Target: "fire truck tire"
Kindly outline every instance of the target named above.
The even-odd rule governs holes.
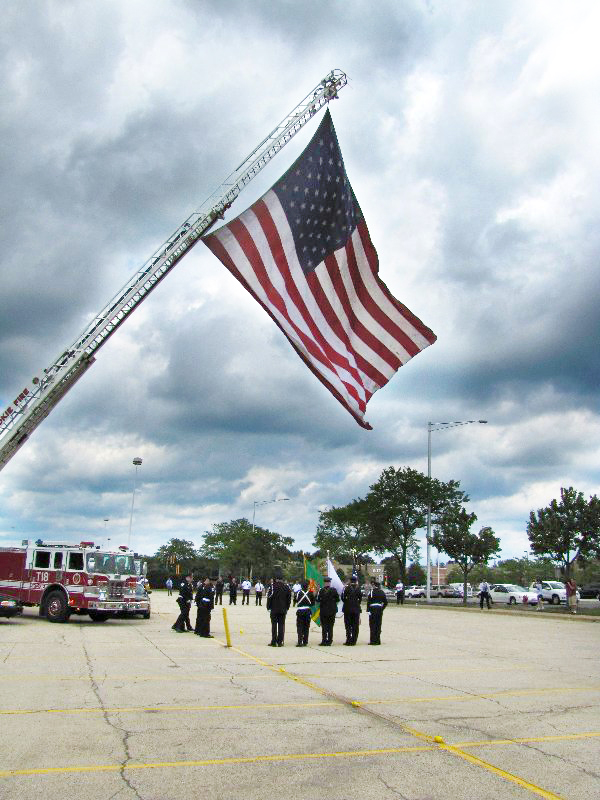
[[[66,595],[60,591],[53,591],[48,596],[45,602],[46,618],[51,622],[66,622],[69,617],[69,609]]]
[[[149,610],[148,612],[146,612],[142,615],[143,619],[150,619],[151,613]]]
[[[90,617],[93,622],[104,622],[108,619],[110,615],[106,612],[90,610],[88,613]]]

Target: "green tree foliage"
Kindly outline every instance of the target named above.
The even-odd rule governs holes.
[[[406,583],[406,566],[408,559],[418,561],[419,547],[416,535],[417,530],[426,526],[428,508],[431,507],[432,519],[436,520],[445,512],[467,501],[468,497],[459,489],[459,482],[453,481],[446,483],[430,479],[421,473],[408,467],[400,469],[389,467],[383,471],[378,481],[370,487],[370,491],[362,501],[357,501],[362,515],[369,528],[370,549],[377,553],[391,553],[397,560],[399,576]]]
[[[547,507],[530,512],[530,517],[527,527],[531,550],[535,555],[546,555],[559,565],[565,576],[569,576],[573,563],[579,558],[599,557],[600,553],[600,501],[595,494],[587,502],[581,492],[577,492],[573,487],[561,488],[560,501],[553,499]]]
[[[161,546],[157,551],[154,557],[160,562],[166,565],[168,570],[175,572],[175,568],[178,563],[182,575],[191,570],[194,563],[198,558],[198,553],[192,541],[176,538],[171,538],[166,544]]]
[[[353,557],[358,568],[372,560],[367,554],[371,549],[370,528],[363,514],[362,501],[356,500],[343,507],[335,507],[320,513],[314,544],[323,553],[328,551],[335,555],[336,561],[344,563],[353,563]]]
[[[285,537],[258,526],[253,527],[247,519],[243,518],[213,525],[212,532],[206,532],[200,553],[205,557],[217,560],[221,574],[230,573],[244,577],[252,575],[266,577],[272,573],[274,565],[288,562],[291,554],[289,548],[293,543],[293,538]]]
[[[412,562],[409,566],[406,573],[406,579],[407,585],[424,585],[426,582],[426,572],[420,564],[416,562]]]
[[[467,603],[467,594],[466,587],[469,573],[478,565],[485,565],[489,559],[500,551],[500,541],[489,526],[481,528],[478,534],[471,533],[470,529],[477,518],[474,513],[469,513],[463,508],[451,508],[440,516],[432,537],[432,542],[437,549],[446,553],[450,558],[456,562],[461,571],[464,589],[463,596],[463,603]]]

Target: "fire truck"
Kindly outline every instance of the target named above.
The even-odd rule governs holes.
[[[102,622],[112,617],[140,614],[147,620],[150,616],[150,604],[147,594],[139,592],[139,582],[142,571],[139,556],[124,545],[114,549],[105,549],[85,541],[76,544],[40,540],[34,541],[24,540],[21,547],[0,547],[0,593],[19,599],[24,606],[39,606],[39,614],[52,622],[67,622],[72,614],[89,615],[94,622]]]

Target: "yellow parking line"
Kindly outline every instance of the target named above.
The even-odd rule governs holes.
[[[600,732],[579,733],[554,736],[496,740],[477,742],[462,742],[451,745],[439,740],[430,744],[324,753],[296,753],[192,760],[103,765],[82,765],[59,767],[0,770],[0,777],[15,777],[27,775],[47,775],[73,773],[168,768],[197,767],[216,765],[228,765],[320,759],[369,757],[441,750],[445,750],[496,773],[549,800],[560,800],[559,796],[485,762],[469,754],[462,752],[461,748],[477,746],[521,744],[530,742],[553,741],[599,737]]]
[[[332,701],[281,703],[226,704],[140,706],[120,707],[100,707],[33,709],[8,709],[0,710],[0,715],[9,716],[44,714],[130,713],[153,712],[183,712],[233,710],[249,710],[259,708],[269,709],[302,707],[339,706],[348,702],[355,707],[363,707],[375,705],[385,705],[455,701],[496,698],[506,696],[531,696],[549,693],[599,691],[600,687],[557,687],[553,688],[510,691],[482,694],[448,695],[421,697],[405,697],[375,700],[345,700],[332,695]],[[324,695],[329,695],[325,690],[289,672],[284,668],[273,666],[272,670],[281,675],[317,691]]]
[[[529,782],[513,774],[499,768],[469,753],[464,752],[460,747],[439,742],[439,748],[453,754],[469,763],[482,768],[501,777],[509,782],[513,783],[547,800],[562,800],[560,796],[550,791]]]

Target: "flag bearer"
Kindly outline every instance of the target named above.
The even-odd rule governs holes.
[[[304,580],[300,585],[300,589],[296,592],[296,612],[298,640],[297,647],[307,646],[308,640],[311,617],[311,608],[314,604],[315,600],[313,592],[308,589],[308,581]]]
[[[338,592],[335,588],[331,586],[331,578],[328,576],[324,578],[324,586],[318,591],[317,600],[320,606],[320,618],[322,630],[322,641],[319,646],[331,646],[333,635],[333,629],[335,622],[335,617],[337,610],[337,605],[340,600]]]
[[[367,600],[367,611],[369,614],[370,638],[369,645],[380,645],[381,628],[383,612],[387,604],[387,599],[385,594],[381,588],[379,583],[375,578],[370,581],[372,585]]]
[[[350,582],[344,589],[341,597],[343,604],[344,621],[346,632],[346,640],[344,644],[347,646],[352,646],[356,644],[358,636],[360,621],[362,593],[358,585],[358,580],[356,575],[352,575]]]
[[[214,607],[214,594],[211,580],[208,576],[200,586],[195,597],[195,602],[197,606],[197,613],[195,631],[196,634],[205,638],[213,638],[210,633],[210,626],[211,612]]]

